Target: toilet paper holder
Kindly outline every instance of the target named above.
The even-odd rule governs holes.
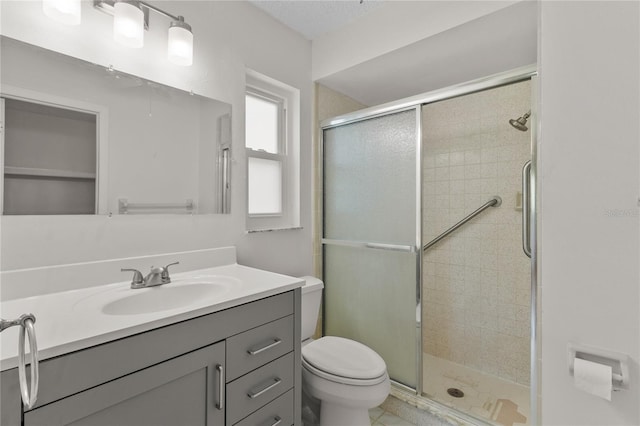
[[[629,356],[624,354],[584,345],[578,345],[569,343],[568,348],[568,362],[570,375],[574,375],[574,359],[578,358],[588,361],[605,365],[611,366],[612,370],[612,384],[614,390],[618,390],[628,388],[629,382]]]

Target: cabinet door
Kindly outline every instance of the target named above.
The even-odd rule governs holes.
[[[22,406],[21,393],[18,376],[18,368],[3,371],[0,375],[0,425],[5,426],[19,426],[21,422]]]
[[[219,392],[223,378],[218,373],[220,368],[224,369],[225,353],[225,343],[221,342],[139,371],[53,403],[24,413],[24,425],[78,425],[105,426],[110,425],[128,426],[160,425],[175,426],[211,426],[224,425],[224,409],[217,408],[221,396]]]

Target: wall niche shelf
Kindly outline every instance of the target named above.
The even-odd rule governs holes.
[[[0,157],[2,174],[2,214],[7,215],[49,215],[72,214],[95,214],[97,210],[97,163],[98,123],[96,114],[61,104],[55,104],[40,98],[13,97],[3,94],[0,98],[0,120],[5,125],[0,146],[4,155]]]
[[[4,171],[5,175],[25,176],[34,177],[64,178],[75,179],[87,179],[91,180],[96,179],[96,174],[94,173],[74,171],[67,170],[53,169],[35,168],[25,167],[5,166]]]

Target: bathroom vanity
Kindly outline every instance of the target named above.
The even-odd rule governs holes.
[[[4,349],[1,377],[2,425],[186,425],[301,425],[300,320],[300,287],[302,280],[236,265],[229,265],[179,275],[167,288],[142,289],[157,298],[158,291],[169,290],[165,294],[175,300],[195,286],[228,277],[224,292],[195,297],[196,301],[181,307],[134,314],[126,311],[137,304],[145,311],[144,293],[129,289],[126,283],[41,296],[49,301],[32,304],[34,312],[40,305],[55,304],[60,315],[54,328],[44,323],[56,315],[35,312],[38,341],[42,341],[38,400],[31,410],[24,409],[20,397],[18,370]],[[2,303],[9,311],[24,301],[16,300]],[[76,327],[68,333],[60,332],[59,327]],[[3,346],[17,341],[6,338],[3,332]],[[56,346],[47,334],[58,334]],[[133,304],[126,304],[131,297],[136,297]]]

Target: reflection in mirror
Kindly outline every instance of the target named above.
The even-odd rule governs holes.
[[[2,100],[4,112],[4,126],[6,130],[4,134],[4,214],[11,215],[48,214],[94,214],[96,210],[96,115],[78,111],[8,98]]]
[[[69,214],[230,213],[231,108],[228,104],[173,88],[11,39],[1,37],[2,54],[0,91],[2,99],[0,117],[5,128],[1,159],[3,171],[2,214]]]

